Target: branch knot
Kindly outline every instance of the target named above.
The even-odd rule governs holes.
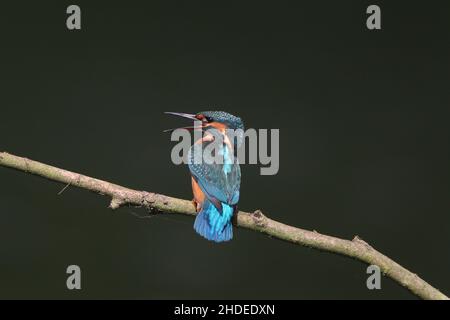
[[[267,217],[263,214],[261,210],[255,210],[251,215],[255,224],[260,227],[265,227],[267,224]]]
[[[125,205],[125,201],[123,199],[117,198],[113,198],[110,203],[109,208],[111,208],[113,210],[120,208],[124,203]]]
[[[352,240],[352,242],[361,244],[370,249],[372,249],[372,247],[365,241],[357,235],[356,234]]]

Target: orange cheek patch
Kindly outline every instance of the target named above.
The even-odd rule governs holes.
[[[209,126],[213,127],[217,129],[222,132],[226,132],[225,131],[227,128],[228,127],[224,124],[217,122],[213,122],[209,123]]]

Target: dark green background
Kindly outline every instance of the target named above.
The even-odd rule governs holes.
[[[0,150],[135,188],[189,199],[191,195],[188,169],[170,162],[171,141],[161,130],[186,123],[163,115],[163,111],[195,112],[207,109],[222,109],[242,117],[249,128],[280,128],[280,170],[277,176],[259,176],[259,166],[244,165],[240,207],[246,210],[260,209],[275,220],[347,239],[357,235],[448,294],[450,290],[449,258],[450,188],[449,151],[450,9],[444,2],[377,1],[257,2],[192,1],[163,3],[122,1],[120,6],[108,2],[76,1],[82,10],[82,31],[68,31],[65,25],[67,1],[33,1],[2,5],[0,9]],[[246,230],[236,230],[234,241],[220,246],[202,239],[192,230],[193,218],[178,216],[158,216],[147,219],[136,218],[133,213],[145,215],[145,210],[124,208],[114,213],[107,208],[109,199],[70,187],[58,197],[62,185],[0,167],[0,298],[248,298],[293,299],[316,298],[408,299],[415,297],[386,277],[379,292],[366,289],[366,266],[350,259],[289,244]],[[382,31],[368,31],[365,26],[367,5],[377,3],[382,8]],[[68,291],[65,286],[67,265],[76,264],[82,268],[82,291]]]

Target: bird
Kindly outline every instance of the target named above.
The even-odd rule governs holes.
[[[194,114],[171,112],[165,113],[196,121],[194,126],[182,127],[184,129],[202,131],[201,137],[190,147],[187,157],[191,180],[193,196],[193,203],[197,212],[194,224],[194,230],[202,237],[218,243],[231,240],[233,236],[232,218],[236,213],[240,195],[241,172],[236,150],[242,144],[244,125],[242,119],[227,112],[221,111],[204,111]],[[217,159],[222,161],[198,161],[199,157],[205,157],[203,150],[212,144],[215,141],[217,148]],[[176,129],[168,129],[172,131]]]

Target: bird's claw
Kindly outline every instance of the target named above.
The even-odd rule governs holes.
[[[201,207],[200,203],[199,203],[194,199],[193,198],[192,202],[195,208],[197,213],[201,211]]]

